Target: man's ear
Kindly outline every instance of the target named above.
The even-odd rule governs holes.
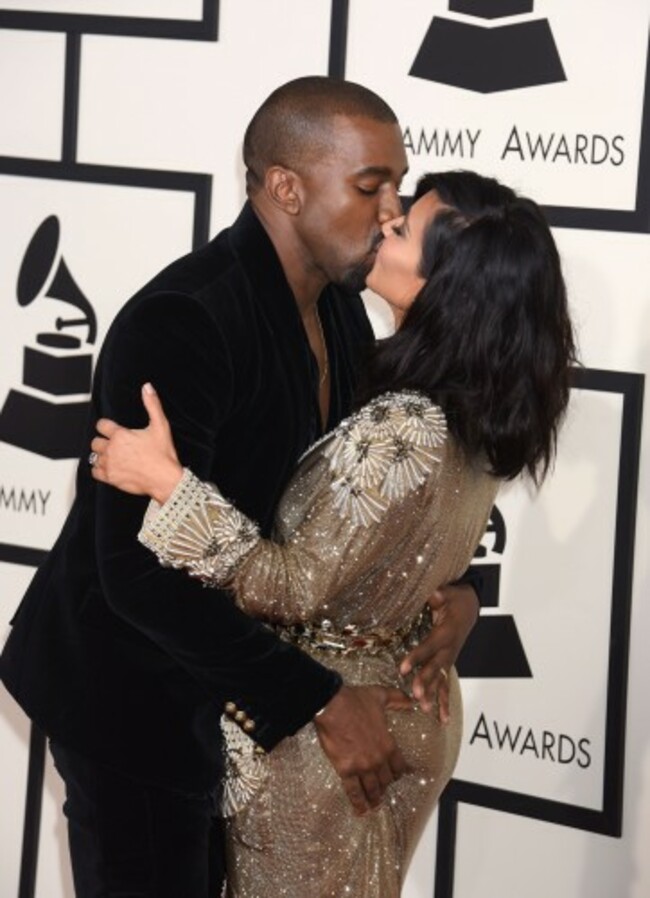
[[[272,203],[286,213],[292,215],[297,215],[300,211],[302,203],[302,183],[299,175],[292,170],[275,164],[265,172],[265,189]]]

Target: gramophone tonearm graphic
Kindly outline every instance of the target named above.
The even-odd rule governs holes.
[[[87,398],[81,400],[70,397],[90,393],[93,353],[81,351],[85,345],[94,344],[97,337],[97,321],[93,308],[73,278],[63,258],[58,255],[60,228],[58,217],[51,215],[40,224],[27,247],[18,276],[16,296],[19,305],[24,308],[40,297],[65,303],[77,309],[81,317],[56,317],[53,332],[37,333],[35,346],[25,346],[23,358],[23,384],[30,392],[11,388],[0,414],[0,440],[52,459],[71,458],[79,455],[89,403]],[[84,340],[66,331],[73,328],[80,330]]]

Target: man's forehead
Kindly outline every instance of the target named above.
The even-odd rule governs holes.
[[[355,171],[354,174],[361,177],[365,176],[370,177],[388,178],[393,176],[395,172],[391,167],[378,165],[369,165]],[[402,170],[397,172],[402,177],[406,174],[408,170],[407,164]]]
[[[377,121],[367,117],[336,116],[330,133],[331,141],[331,155],[355,173],[387,177],[402,177],[408,166],[400,129],[397,123]]]

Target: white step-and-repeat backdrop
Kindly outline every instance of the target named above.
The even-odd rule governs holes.
[[[240,138],[253,111],[276,85],[303,74],[335,74],[369,85],[389,101],[399,116],[410,165],[404,196],[424,170],[467,167],[500,177],[545,205],[564,261],[585,369],[579,372],[555,470],[539,498],[519,484],[502,493],[477,556],[488,582],[482,615],[460,664],[465,700],[465,736],[457,773],[418,848],[404,898],[646,898],[650,893],[650,766],[648,548],[650,471],[644,459],[643,376],[650,372],[650,0],[400,0],[42,0],[3,0],[0,15],[0,638],[32,573],[59,530],[71,499],[73,474],[94,360],[111,319],[123,301],[157,270],[231,222],[244,199]],[[4,898],[71,898],[61,806],[61,787],[47,762],[43,790],[40,780],[41,741],[4,692],[0,697],[0,895]],[[379,333],[387,313],[375,297],[367,298]]]

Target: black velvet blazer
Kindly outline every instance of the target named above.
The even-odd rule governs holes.
[[[76,499],[57,543],[36,575],[16,615],[0,663],[1,678],[27,713],[47,734],[69,748],[143,780],[196,794],[214,788],[221,770],[219,719],[225,702],[232,701],[255,723],[254,738],[267,749],[308,721],[339,687],[338,677],[237,610],[227,594],[205,588],[183,573],[164,568],[135,539],[147,502],[92,481],[84,453],[78,469]],[[146,424],[139,391],[145,381],[154,383],[170,417],[181,461],[201,477],[212,481],[268,534],[278,499],[301,453],[320,435],[316,365],[293,297],[271,243],[248,204],[235,223],[205,247],[172,264],[125,305],[109,331],[97,364],[88,434],[89,444],[97,417],[106,416],[133,427]],[[330,427],[350,411],[357,361],[373,335],[360,300],[328,287],[318,302],[330,356],[332,393]]]

